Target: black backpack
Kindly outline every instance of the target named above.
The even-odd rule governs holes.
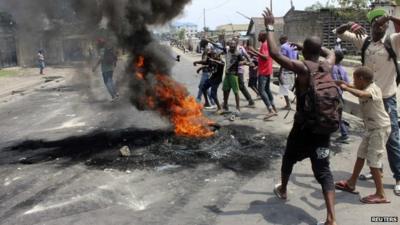
[[[400,71],[397,59],[397,56],[393,48],[390,37],[388,34],[384,42],[384,46],[389,55],[389,56],[388,60],[392,60],[395,65],[397,75],[396,80],[396,84],[399,85],[400,83]],[[361,61],[363,66],[365,66],[365,53],[369,46],[372,40],[371,41],[371,37],[367,37],[364,42],[361,51]]]

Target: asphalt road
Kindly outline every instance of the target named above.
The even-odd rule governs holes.
[[[129,104],[129,91],[125,89],[127,83],[121,69],[115,73],[122,98],[118,103],[111,103],[99,75],[81,68],[54,81],[38,85],[22,96],[15,96],[0,103],[0,220],[0,224],[30,225],[35,224],[57,225],[78,224],[192,225],[279,224],[313,224],[324,219],[325,213],[320,188],[313,178],[308,161],[297,166],[289,188],[290,202],[286,203],[276,199],[271,191],[279,178],[280,158],[292,123],[293,111],[285,119],[286,111],[282,111],[274,121],[264,122],[265,106],[258,100],[256,109],[243,107],[241,120],[232,123],[226,117],[205,113],[223,127],[210,140],[190,140],[173,137],[168,122],[152,112],[139,112]],[[390,171],[386,171],[385,183],[393,204],[384,206],[360,206],[357,199],[344,193],[338,193],[338,224],[369,225],[371,215],[396,215],[400,202],[390,192]],[[345,178],[351,170],[355,155],[355,149],[360,142],[361,128],[359,118],[346,115],[351,124],[351,143],[345,146],[333,145],[332,163],[335,178]],[[192,55],[184,55],[181,62],[175,65],[172,74],[175,79],[187,86],[192,96],[197,93],[198,80],[192,62],[199,57]],[[119,150],[124,144],[130,147],[132,155],[126,158],[119,156]],[[371,183],[364,182],[359,190],[366,194],[371,192]],[[276,97],[277,106],[281,108],[284,104],[281,97]],[[119,68],[125,68],[121,61]]]
[[[171,137],[169,123],[152,112],[139,112],[129,104],[128,93],[121,70],[116,72],[119,90],[122,96],[121,100],[116,103],[110,102],[99,74],[93,74],[81,68],[54,81],[34,86],[22,96],[17,96],[2,102],[0,107],[0,131],[1,135],[0,170],[0,218],[1,224],[131,224],[213,224],[216,218],[216,204],[220,207],[226,205],[232,195],[240,185],[257,173],[250,169],[245,177],[237,173],[238,167],[235,163],[212,160],[211,156],[195,162],[179,158],[160,157],[152,159],[143,153],[153,143],[163,143]],[[175,66],[173,72],[175,78],[187,86],[190,92],[196,94],[198,79],[194,74],[192,63],[187,57],[183,61]],[[123,144],[131,144],[134,157],[144,159],[127,161],[120,157],[118,150]],[[258,135],[257,130],[247,135]],[[225,143],[223,136],[220,143]],[[234,139],[229,135],[229,140]]]

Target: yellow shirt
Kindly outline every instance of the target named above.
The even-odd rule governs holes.
[[[368,47],[365,53],[365,65],[373,71],[374,75],[374,81],[378,87],[380,87],[382,91],[383,98],[387,98],[391,97],[397,93],[396,77],[397,75],[395,65],[392,59],[389,59],[389,55],[387,51],[384,46],[384,41],[386,38],[386,36],[379,41],[375,42],[372,41]],[[355,34],[347,31],[340,35],[338,33],[338,37],[346,41],[352,42],[357,49],[361,50],[365,40],[368,36],[363,36],[361,39],[357,38]],[[390,34],[390,39],[394,50],[399,57],[400,55],[400,33]]]

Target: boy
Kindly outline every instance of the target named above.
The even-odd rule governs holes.
[[[339,50],[335,50],[336,61],[332,71],[332,78],[337,81],[342,81],[348,84],[350,83],[347,72],[345,70],[341,64],[340,64],[344,57],[343,52]],[[336,141],[347,143],[345,142],[348,138],[348,129],[346,124],[341,118],[340,123],[340,130],[341,136],[336,139]]]
[[[373,81],[374,77],[373,73],[368,67],[359,67],[354,73],[354,86],[347,84],[343,81],[336,81],[344,91],[347,91],[359,98],[361,110],[367,132],[359,146],[358,155],[354,168],[353,173],[349,180],[344,180],[340,181],[335,184],[336,189],[352,193],[359,193],[355,191],[357,179],[360,174],[366,160],[367,160],[367,164],[370,168],[376,188],[376,193],[365,197],[361,198],[361,202],[369,204],[391,203],[387,199],[384,192],[380,169],[382,166],[382,160],[385,150],[385,145],[391,132],[391,125],[389,116],[385,110],[381,90]]]

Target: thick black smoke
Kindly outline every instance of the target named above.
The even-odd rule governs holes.
[[[184,8],[191,0],[0,0],[0,9],[11,13],[17,23],[17,29],[28,31],[34,31],[40,29],[48,29],[57,30],[57,26],[62,27],[60,23],[71,23],[78,22],[86,26],[85,32],[91,33],[98,28],[101,23],[105,22],[115,37],[119,46],[130,53],[130,58],[127,65],[126,75],[132,77],[130,84],[132,103],[140,109],[145,107],[142,104],[143,96],[151,96],[154,91],[155,79],[155,74],[160,73],[165,75],[170,73],[172,64],[169,51],[154,40],[151,33],[148,29],[148,25],[163,25],[177,16],[182,12]],[[136,69],[134,65],[140,55],[145,58],[145,67],[143,72],[146,74],[146,79],[141,81],[134,79],[134,74]]]

